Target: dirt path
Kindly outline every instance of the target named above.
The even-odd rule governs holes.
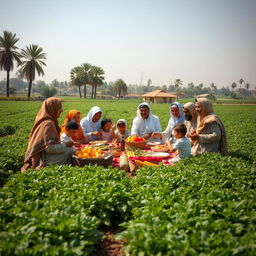
[[[114,235],[124,230],[119,227],[111,227],[101,231],[105,234],[106,238],[105,238],[101,241],[97,247],[97,252],[93,255],[96,256],[125,256],[125,255],[121,250],[123,246],[124,242],[124,240],[117,240],[113,237],[116,236]]]

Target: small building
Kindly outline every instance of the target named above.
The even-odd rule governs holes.
[[[145,101],[151,103],[170,103],[175,101],[176,97],[177,96],[171,93],[168,93],[162,90],[156,90],[142,95],[143,101]]]
[[[126,94],[125,97],[125,99],[139,99],[141,96],[142,95],[136,94]]]

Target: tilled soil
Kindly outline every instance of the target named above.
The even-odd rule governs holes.
[[[121,250],[125,241],[123,240],[117,240],[114,238],[115,234],[116,234],[122,231],[123,229],[119,227],[110,227],[103,230],[102,231],[105,235],[106,237],[98,244],[96,254],[95,252],[94,256],[125,256],[125,255]]]

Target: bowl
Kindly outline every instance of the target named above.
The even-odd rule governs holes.
[[[146,145],[147,145],[147,141],[142,141],[138,142],[126,142],[126,144],[128,147],[132,147],[141,149],[145,149]]]

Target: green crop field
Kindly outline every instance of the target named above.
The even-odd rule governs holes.
[[[0,101],[1,116],[0,121],[0,182],[2,187],[0,191],[0,255],[93,255],[97,245],[103,237],[102,228],[118,224],[125,229],[116,236],[125,240],[124,252],[129,255],[255,255],[256,247],[256,135],[256,105],[214,105],[214,109],[225,125],[228,137],[229,156],[225,157],[218,154],[206,154],[184,160],[172,167],[162,166],[157,169],[146,167],[139,169],[136,177],[132,179],[118,169],[89,166],[81,168],[66,166],[51,166],[40,170],[23,173],[19,172],[34,119],[42,102],[8,101]],[[63,122],[66,112],[71,109],[79,109],[84,117],[92,106],[97,105],[103,109],[103,116],[111,118],[116,122],[120,118],[126,118],[130,129],[139,101],[133,100],[86,100],[73,97],[64,97],[63,112],[58,124]],[[169,119],[169,104],[151,104],[152,112],[160,118],[162,129],[165,129]]]

